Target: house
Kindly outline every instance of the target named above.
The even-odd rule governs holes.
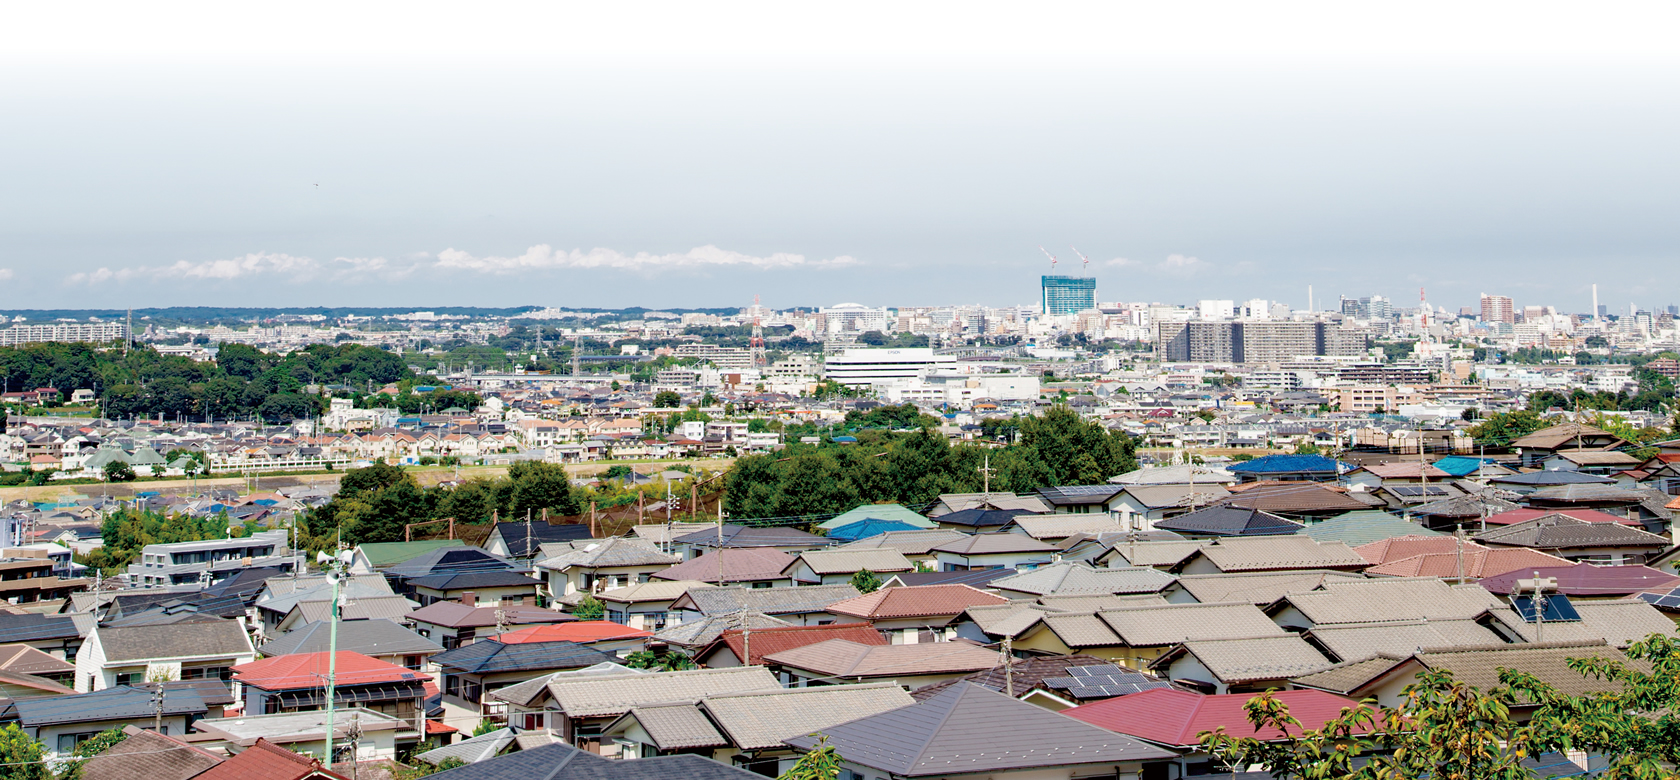
[[[1476,535],[1474,540],[1490,547],[1521,548],[1539,551],[1573,562],[1582,562],[1597,565],[1640,565],[1668,550],[1671,545],[1665,537],[1615,523],[1595,523],[1553,513],[1516,524],[1493,528]]]
[[[1332,664],[1319,651],[1298,635],[1189,641],[1173,647],[1150,664],[1150,669],[1179,685],[1210,694],[1257,693],[1288,687],[1291,678],[1322,670]]]
[[[913,531],[920,530],[915,526],[897,521],[866,519],[832,529],[827,533],[827,537],[843,543],[855,541],[892,532]]]
[[[1670,589],[1680,585],[1680,577],[1641,565],[1596,566],[1585,563],[1515,571],[1482,579],[1478,585],[1492,593],[1503,595],[1518,595],[1519,580],[1536,578],[1556,580],[1556,588],[1547,592],[1567,596],[1573,601],[1623,599],[1642,592]]]
[[[1096,700],[1158,687],[1171,687],[1169,683],[1149,675],[1119,668],[1093,656],[1070,655],[1066,656],[1039,656],[1010,659],[1007,670],[1001,662],[997,667],[915,689],[910,695],[917,701],[925,701],[954,686],[969,683],[1004,693],[1052,711],[1060,711],[1082,703],[1085,697]]]
[[[483,546],[490,554],[514,560],[528,560],[536,556],[541,544],[569,543],[591,539],[590,528],[588,524],[552,524],[545,522],[497,522]]]
[[[516,605],[490,607],[467,602],[436,602],[411,613],[406,617],[414,626],[417,634],[440,644],[446,651],[469,645],[488,627],[498,633],[509,628],[568,622],[578,620],[571,615],[540,607]]]
[[[594,648],[568,641],[503,643],[489,638],[434,656],[433,661],[441,676],[442,704],[447,722],[476,724],[477,719],[486,718],[502,722],[506,712],[504,702],[486,699],[485,693],[549,673],[580,669],[598,664],[616,663],[617,657]]]
[[[540,728],[570,744],[598,754],[617,750],[602,736],[606,726],[637,707],[658,704],[691,703],[712,695],[778,690],[783,687],[767,669],[757,666],[646,673],[634,672],[582,675],[556,675],[539,684],[528,683],[494,692],[487,697],[506,704],[509,719],[527,728]]]
[[[932,780],[979,777],[1066,780],[1076,777],[1143,777],[1147,767],[1176,758],[1176,753],[1095,727],[971,683],[963,683],[910,706],[836,725],[823,731],[824,742],[814,735],[794,737],[785,741],[797,750],[808,751],[825,742],[837,750],[843,769],[854,777],[914,778]]]
[[[1604,476],[1612,476],[1620,472],[1640,466],[1642,461],[1629,453],[1613,450],[1561,450],[1544,459],[1539,466],[1545,470],[1566,471],[1578,471],[1582,473]]]
[[[1006,533],[980,533],[938,546],[933,549],[940,571],[966,571],[980,569],[1031,569],[1051,562],[1058,551],[1058,547],[1022,534]]]
[[[1370,577],[1429,577],[1479,579],[1536,568],[1569,565],[1564,559],[1534,550],[1518,547],[1492,548],[1473,542],[1443,535],[1419,536],[1396,537],[1366,544],[1354,549],[1373,564],[1363,572]]]
[[[255,660],[255,651],[241,621],[210,618],[200,618],[189,622],[121,627],[95,627],[76,657],[76,690],[88,692],[158,680],[231,680],[233,667]]]
[[[1230,497],[1219,502],[1238,508],[1260,510],[1273,515],[1304,522],[1314,522],[1348,513],[1387,505],[1383,499],[1324,483],[1312,482],[1254,482],[1233,487]]]
[[[596,597],[602,604],[608,621],[635,628],[656,632],[663,630],[678,617],[672,613],[672,604],[691,590],[715,587],[707,583],[689,580],[668,581],[660,580],[629,585],[624,587],[599,592]]]
[[[425,733],[427,683],[431,676],[352,651],[340,651],[336,653],[318,652],[273,657],[233,667],[234,678],[244,689],[242,714],[263,715],[321,710],[327,707],[323,683],[330,671],[335,677],[333,701],[337,707],[349,708],[358,706],[407,721],[416,732]]]
[[[194,744],[212,750],[219,748],[235,755],[211,770],[226,780],[251,780],[241,775],[226,774],[226,768],[242,755],[261,748],[263,742],[274,748],[297,754],[293,761],[302,772],[306,761],[321,757],[326,739],[326,710],[312,710],[297,712],[199,720],[194,726],[202,734],[195,737]],[[332,729],[337,761],[342,762],[351,759],[351,748],[342,744],[354,728],[358,733],[353,756],[359,762],[396,759],[398,750],[418,743],[424,737],[406,720],[360,707],[335,710]]]
[[[1251,537],[1224,537],[1198,548],[1173,569],[1180,574],[1249,573],[1253,572],[1316,569],[1359,571],[1370,565],[1366,560],[1346,544],[1338,542],[1321,543],[1300,535]]]
[[[1014,651],[1061,655],[1078,652],[1102,658],[1132,669],[1140,670],[1175,646],[1195,639],[1221,639],[1281,636],[1286,633],[1257,607],[1246,603],[1217,603],[1213,604],[1149,604],[1105,608],[1093,613],[1071,612],[1047,612],[1013,640]]]
[[[932,585],[885,588],[828,605],[827,610],[840,623],[865,622],[889,638],[891,645],[945,642],[956,638],[954,622],[970,607],[1008,603],[1008,599],[964,585]]]
[[[1241,483],[1261,481],[1299,481],[1336,482],[1352,468],[1332,458],[1316,455],[1274,454],[1228,465],[1225,470]]]
[[[885,645],[890,643],[882,633],[866,623],[846,623],[820,626],[792,626],[758,629],[728,629],[692,656],[697,663],[706,668],[726,668],[747,665],[762,665],[766,655],[837,638],[867,645]]]
[[[23,644],[57,658],[74,662],[86,635],[92,630],[97,617],[88,613],[61,615],[47,615],[29,612],[21,614],[0,613],[0,641],[8,645]]]
[[[413,559],[421,555],[444,548],[467,546],[465,541],[455,539],[401,542],[365,543],[355,547],[348,570],[353,575],[372,574]]]
[[[930,569],[936,569],[938,562],[934,549],[944,544],[961,540],[969,535],[960,531],[945,529],[930,529],[907,531],[893,531],[852,541],[831,549],[836,551],[862,549],[888,548],[897,550],[914,563]]]
[[[0,723],[15,723],[29,737],[41,742],[50,756],[58,757],[70,755],[75,747],[103,731],[121,728],[132,722],[152,723],[157,720],[158,705],[152,692],[121,685],[87,693],[25,698],[11,702],[0,709]],[[204,703],[193,691],[177,691],[165,696],[162,705],[161,732],[166,735],[183,735],[207,711]]]
[[[830,639],[818,643],[782,651],[765,656],[765,662],[789,688],[864,682],[893,682],[910,689],[934,683],[998,665],[999,653],[964,640],[943,643],[870,645],[843,639]]]
[[[515,571],[487,571],[483,572],[448,572],[409,579],[407,583],[413,599],[423,606],[441,601],[461,601],[470,600],[481,606],[515,605],[536,606],[542,582]]]
[[[477,547],[442,547],[421,554],[402,562],[385,567],[381,571],[397,594],[410,597],[416,595],[414,581],[439,575],[466,573],[516,572],[529,570],[522,565],[505,558],[495,556]]]
[[[1300,533],[1319,542],[1342,542],[1354,547],[1387,539],[1406,536],[1441,536],[1440,532],[1428,529],[1416,523],[1384,511],[1374,510],[1361,510],[1313,523],[1303,529]]]
[[[762,776],[722,764],[698,755],[672,755],[628,761],[613,761],[569,745],[557,743],[511,753],[432,775],[439,780],[507,780],[511,778],[540,778],[544,780],[663,780],[667,778],[684,778],[688,780],[762,780]]]
[[[878,520],[902,522],[920,529],[932,529],[937,525],[925,517],[901,505],[890,504],[866,504],[835,516],[817,525],[817,528],[827,532],[864,520]]]
[[[797,586],[846,584],[860,571],[867,571],[879,575],[913,571],[915,567],[899,550],[888,548],[859,548],[802,552],[783,570]]]
[[[794,558],[788,554],[773,548],[726,548],[719,551],[714,550],[653,574],[654,580],[682,580],[710,582],[718,585],[731,584],[744,584],[750,587],[763,588],[792,585],[792,577],[785,571]]]
[[[357,653],[414,671],[422,669],[433,655],[443,652],[444,648],[439,644],[394,621],[387,619],[339,621],[336,632],[336,646],[339,650]],[[268,657],[325,652],[333,642],[331,622],[321,621],[306,624],[257,648],[258,654]]]
[[[555,600],[649,581],[654,574],[681,562],[681,557],[665,553],[644,542],[616,537],[597,541],[575,543],[572,550],[537,562],[536,567],[547,582],[550,593]]]
[[[1201,750],[1200,735],[1223,728],[1233,734],[1268,741],[1280,740],[1288,736],[1280,730],[1268,727],[1255,729],[1247,718],[1245,706],[1254,697],[1250,694],[1209,695],[1176,689],[1157,689],[1083,705],[1062,712],[1067,717],[1172,750],[1179,776],[1220,774],[1221,766]],[[1324,724],[1341,716],[1344,710],[1360,705],[1354,700],[1315,690],[1286,690],[1273,693],[1274,699],[1287,705],[1291,716],[1300,721],[1302,730],[1322,729]]]
[[[66,683],[73,684],[75,667],[71,664],[23,644],[0,646],[0,698],[16,699],[34,696],[66,694],[75,692]]]
[[[1203,539],[1246,536],[1272,536],[1294,534],[1306,527],[1301,523],[1252,508],[1242,508],[1227,504],[1212,506],[1156,521],[1153,525],[1154,530],[1172,531],[1190,539]]]
[[[1353,488],[1369,491],[1384,487],[1400,486],[1415,486],[1432,482],[1438,484],[1454,479],[1452,475],[1434,466],[1413,461],[1402,461],[1386,463],[1371,463],[1354,469],[1345,475],[1344,483]]]
[[[1177,485],[1138,484],[1125,486],[1108,500],[1109,511],[1118,517],[1120,526],[1128,530],[1150,531],[1158,522],[1228,498],[1231,494],[1224,486],[1217,484]]]
[[[1513,440],[1509,445],[1524,467],[1537,467],[1561,453],[1568,451],[1610,451],[1626,447],[1630,444],[1610,432],[1588,425],[1570,422],[1539,430]]]
[[[1009,530],[1045,542],[1058,543],[1078,535],[1093,537],[1110,533],[1124,533],[1127,528],[1120,523],[1118,516],[1106,512],[1100,513],[1083,514],[1075,516],[1065,515],[1018,515]]]
[[[1095,568],[1087,564],[1074,562],[1060,562],[993,580],[986,588],[1010,599],[1034,599],[1049,595],[1136,595],[1160,593],[1172,584],[1176,576],[1144,567]]]
[[[132,583],[151,587],[215,582],[253,567],[272,567],[290,572],[297,562],[288,545],[288,531],[283,530],[261,531],[248,537],[172,543],[157,543],[144,546],[134,562],[127,567],[126,574]]]
[[[0,603],[23,604],[64,599],[73,593],[86,590],[92,584],[90,579],[59,576],[67,570],[59,562],[47,557],[47,550],[30,550],[8,549],[4,551],[5,558],[0,560]],[[69,551],[64,549],[64,555],[69,556]]]
[[[1101,484],[1099,485],[1079,485],[1053,486],[1041,488],[1037,491],[1037,497],[1051,509],[1051,514],[1106,514],[1108,510],[1107,503],[1121,490],[1121,486],[1113,484]]]
[[[1360,700],[1373,699],[1383,707],[1399,707],[1407,700],[1403,690],[1426,671],[1450,671],[1455,679],[1486,691],[1501,684],[1497,670],[1510,669],[1530,674],[1565,695],[1578,696],[1621,692],[1621,681],[1584,674],[1567,666],[1568,659],[1601,658],[1637,668],[1643,665],[1630,660],[1624,652],[1603,642],[1587,640],[1436,650],[1396,655],[1379,655],[1342,664],[1295,678],[1294,687],[1324,691]],[[1521,717],[1533,707],[1515,706],[1512,714]]]
[[[1035,496],[1021,496],[1007,492],[943,494],[925,513],[927,518],[936,519],[955,512],[982,507],[1003,510],[1022,510],[1033,513],[1047,513],[1051,509]]]
[[[744,548],[771,549],[794,555],[810,550],[824,549],[837,545],[839,541],[792,528],[771,526],[749,526],[726,523],[675,538],[671,545],[682,558],[689,559],[718,548]]]
[[[122,728],[125,738],[81,764],[80,777],[84,780],[189,780],[221,762],[223,758],[173,737],[142,729],[131,724]]]
[[[1086,556],[1087,561],[1095,565],[1112,567],[1119,565],[1154,568],[1164,571],[1174,571],[1203,547],[1211,544],[1211,540],[1170,540],[1152,541],[1134,538],[1130,534],[1122,541],[1116,541],[1099,552]],[[1167,532],[1148,532],[1153,533],[1171,533]]]
[[[644,648],[654,633],[641,629],[634,628],[608,621],[580,621],[564,623],[533,626],[495,635],[491,638],[502,644],[516,644],[567,641],[586,646],[620,657]]]
[[[207,769],[193,780],[307,780],[348,780],[324,767],[318,759],[289,750],[258,737],[253,743],[231,757]]]
[[[990,503],[936,516],[930,516],[939,528],[960,531],[967,533],[977,533],[1008,530],[1016,518],[1023,515],[1045,513],[1046,510],[1012,509],[998,508]]]
[[[1289,593],[1267,607],[1266,612],[1279,625],[1292,630],[1301,631],[1331,624],[1358,624],[1382,621],[1429,620],[1473,620],[1504,604],[1477,584],[1452,585],[1433,577],[1414,578],[1350,579],[1325,579],[1317,590]]]
[[[338,615],[340,621],[383,619],[408,622],[416,603],[400,595],[378,595],[359,598],[341,597]],[[279,619],[274,631],[261,631],[266,637],[283,635],[310,623],[324,622],[332,619],[332,603],[330,597],[323,599],[312,598],[297,601],[292,608]],[[273,613],[259,607],[259,614],[266,616]]]
[[[793,588],[754,589],[741,586],[691,589],[671,604],[670,610],[684,627],[709,618],[725,618],[743,613],[770,616],[798,625],[818,625],[836,622],[836,617],[826,610],[833,603],[858,596],[860,591],[848,583],[829,585],[812,585]],[[704,642],[716,637],[715,633]]]

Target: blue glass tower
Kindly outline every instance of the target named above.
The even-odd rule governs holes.
[[[1045,275],[1041,277],[1043,312],[1047,315],[1059,315],[1072,314],[1096,308],[1095,278]]]

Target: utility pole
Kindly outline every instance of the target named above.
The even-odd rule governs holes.
[[[162,718],[165,699],[164,681],[160,680],[156,683],[157,688],[152,697],[152,702],[154,709],[154,732],[161,735],[162,733]]]
[[[1003,639],[1001,647],[1005,674],[1005,692],[1010,698],[1014,698],[1013,670],[1012,637],[1007,636]]]
[[[359,738],[361,734],[361,728],[359,724],[359,712],[353,712],[351,722],[347,730],[347,736],[350,746],[351,780],[358,780],[359,756]]]

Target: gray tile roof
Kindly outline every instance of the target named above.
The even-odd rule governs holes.
[[[1135,647],[1171,645],[1198,639],[1217,639],[1280,636],[1286,633],[1258,608],[1249,603],[1226,603],[1222,604],[1175,604],[1167,606],[1145,606],[1106,610],[1097,614],[1117,636],[1124,645]]]
[[[574,543],[574,549],[570,552],[539,561],[536,565],[539,569],[562,570],[573,567],[596,568],[631,566],[674,565],[681,562],[681,557],[665,553],[643,541],[617,537],[601,540],[587,540]]]
[[[1288,678],[1318,671],[1330,666],[1331,662],[1298,635],[1218,640],[1200,640],[1187,642],[1160,658],[1151,666],[1163,671],[1175,660],[1184,655],[1192,656],[1220,682],[1229,684]]]
[[[945,529],[920,530],[892,531],[841,545],[831,549],[842,550],[886,548],[895,549],[906,555],[925,555],[934,548],[963,538],[967,535],[960,531]]]
[[[992,581],[988,587],[997,590],[1006,590],[1038,596],[1050,594],[1067,595],[1073,594],[1100,595],[1156,593],[1165,589],[1174,582],[1176,576],[1150,568],[1137,567],[1098,569],[1082,563],[1062,562],[1041,567]]]
[[[680,703],[642,706],[634,707],[619,720],[634,718],[653,740],[660,751],[727,746],[729,742],[694,703]],[[617,722],[607,727],[607,731],[613,731]]]
[[[1332,568],[1363,568],[1369,565],[1364,558],[1343,542],[1319,543],[1309,537],[1291,534],[1282,536],[1242,537],[1225,537],[1199,551],[1222,572]]]
[[[775,690],[783,687],[767,669],[757,666],[639,674],[631,674],[570,679],[555,678],[549,682],[548,689],[557,709],[572,717],[619,715],[641,705],[700,700],[711,695],[758,690]]]
[[[1177,755],[1130,737],[1110,732],[974,684],[961,684],[917,704],[826,728],[827,741],[849,762],[907,777],[983,774],[1021,770],[1168,759]],[[807,750],[818,742],[813,735],[787,739],[788,744]]]
[[[372,656],[403,654],[435,654],[443,651],[442,646],[389,619],[340,621],[337,632],[337,648],[341,651],[352,651]],[[328,651],[330,622],[322,621],[304,625],[258,648],[261,654],[269,656]]]
[[[1416,619],[1472,619],[1503,604],[1499,599],[1476,584],[1452,585],[1433,577],[1427,578],[1350,579],[1332,578],[1324,580],[1321,590],[1295,593],[1285,596],[1282,602],[1294,607],[1314,625]]]
[[[817,574],[847,574],[866,569],[874,573],[911,571],[916,567],[895,548],[851,548],[802,552],[797,562],[790,562],[786,570],[791,572],[800,561]]]
[[[1432,620],[1417,619],[1371,623],[1338,624],[1319,626],[1308,631],[1305,636],[1325,648],[1337,662],[1366,658],[1381,654],[1400,656],[1407,655],[1422,649],[1476,647],[1502,643],[1500,636],[1474,620]]]
[[[1194,598],[1197,602],[1206,603],[1247,601],[1260,606],[1269,605],[1288,594],[1316,590],[1327,580],[1365,579],[1358,574],[1320,570],[1298,570],[1292,571],[1231,574],[1188,575],[1179,577],[1172,591],[1181,590]]]
[[[160,659],[254,655],[254,650],[243,627],[237,621],[217,619],[194,622],[97,629],[100,644],[107,663]]]
[[[1615,523],[1598,523],[1581,520],[1561,514],[1548,514],[1523,522],[1487,530],[1474,536],[1475,541],[1490,545],[1548,549],[1598,547],[1650,547],[1667,550],[1668,540],[1661,536]]]
[[[56,725],[124,720],[143,721],[155,715],[152,693],[127,686],[118,686],[89,693],[21,699],[14,703],[19,722],[25,729]],[[171,690],[164,698],[164,712],[165,716],[182,715],[204,715],[207,707],[194,690]]]
[[[495,757],[514,743],[516,734],[513,728],[504,727],[465,740],[454,744],[416,754],[415,758],[435,766],[448,758],[457,758],[469,764],[477,763]]]
[[[914,704],[914,699],[895,683],[866,684],[838,685],[727,694],[706,697],[700,704],[735,746],[745,751],[780,747],[786,739],[823,730],[839,724]]]
[[[782,614],[800,614],[824,611],[829,604],[858,596],[859,592],[849,584],[835,584],[779,588],[751,588],[736,586],[690,590],[683,598],[673,604],[673,608],[691,608],[707,615],[737,612],[743,610],[773,615]]]
[[[1200,540],[1162,541],[1144,541],[1134,542],[1127,540],[1114,542],[1111,548],[1113,554],[1135,566],[1164,567],[1172,567],[1188,558],[1212,542]]]
[[[744,618],[738,613],[725,613],[706,616],[697,620],[689,620],[656,632],[655,639],[674,645],[696,648],[710,644],[726,630],[743,628],[758,629],[789,627],[795,624],[766,615],[750,612]]]
[[[1541,626],[1521,620],[1512,609],[1504,609],[1492,613],[1501,625],[1509,627],[1526,641],[1570,641],[1574,642],[1602,640],[1616,647],[1625,647],[1653,633],[1674,637],[1680,634],[1672,620],[1650,604],[1639,600],[1571,601],[1581,619],[1577,622],[1548,622]]]
[[[512,753],[429,776],[438,780],[669,780],[676,777],[685,780],[763,780],[761,776],[695,755],[677,755],[622,761],[606,759],[564,744],[557,743]]]

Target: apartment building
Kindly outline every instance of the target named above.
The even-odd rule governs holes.
[[[210,582],[215,582],[235,574],[244,569],[256,567],[275,567],[291,572],[295,562],[288,545],[288,530],[261,531],[249,537],[146,545],[142,550],[138,561],[129,565],[126,573],[131,584],[148,587],[201,583],[207,575]]]

